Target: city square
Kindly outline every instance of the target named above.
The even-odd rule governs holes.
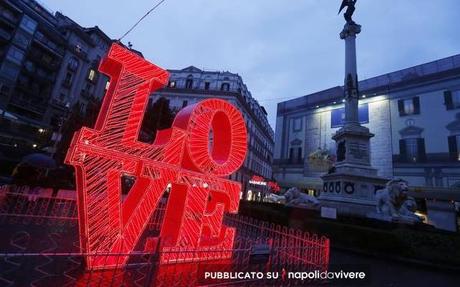
[[[459,4],[451,0],[420,4],[420,9],[443,10],[447,19],[437,18],[419,30],[411,35],[397,32],[418,25],[419,12],[409,3],[394,5],[387,3],[374,6],[364,1],[344,0],[324,4],[314,0],[301,4],[303,11],[280,3],[235,4],[193,0],[188,8],[166,0],[129,5],[123,1],[114,7],[101,3],[86,11],[88,2],[65,4],[57,1],[7,0],[0,2],[0,286],[408,286],[458,286],[460,259],[459,209],[460,205],[460,62],[458,39],[450,40],[453,32],[445,29]],[[191,19],[190,29],[228,31],[198,39],[175,29]],[[378,23],[379,10],[404,15],[399,23],[393,19]],[[313,30],[284,26],[301,21],[317,26]],[[236,47],[236,38],[247,37],[247,47]],[[284,73],[297,80],[292,84],[277,73]],[[437,35],[439,41],[423,42],[429,35]],[[298,40],[298,28],[309,41]],[[171,25],[167,31],[160,22],[166,20]],[[184,35],[184,39],[175,38],[169,31]],[[221,56],[231,46],[232,55]],[[419,43],[420,51],[409,52]],[[218,68],[199,68],[210,64]],[[383,42],[389,45],[383,54]],[[186,68],[165,68],[180,65]]]

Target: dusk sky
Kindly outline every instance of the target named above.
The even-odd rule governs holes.
[[[344,75],[344,43],[338,36],[344,24],[344,17],[337,15],[341,0],[167,0],[122,41],[132,42],[134,48],[142,52],[147,59],[164,68],[171,69],[180,69],[193,65],[201,69],[228,71],[240,74],[255,98],[268,110],[270,125],[275,126],[277,103],[342,84]],[[358,37],[358,71],[360,80],[430,61],[460,53],[460,22],[458,16],[460,9],[460,0],[359,0],[354,18],[356,22],[362,25],[362,32]],[[41,0],[43,4],[52,11],[59,11],[86,27],[98,25],[110,37],[119,38],[148,10],[160,0],[76,0]]]

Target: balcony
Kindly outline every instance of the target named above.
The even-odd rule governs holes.
[[[49,61],[42,59],[41,60],[41,64],[46,68],[50,70],[54,71],[59,69],[60,63],[56,61]]]
[[[42,69],[32,69],[25,67],[21,70],[23,75],[27,75],[31,80],[33,82],[41,84],[46,84],[54,81],[55,79],[55,73],[52,73],[46,72]]]
[[[10,102],[9,104],[17,107],[23,110],[25,110],[33,112],[39,114],[43,114],[46,112],[46,108],[47,108],[46,104],[40,104],[34,103],[28,100],[23,99],[14,97],[12,97]]]
[[[56,99],[52,99],[51,104],[55,107],[60,108],[58,109],[67,111],[69,107],[68,106],[69,104],[64,102],[64,101]]]
[[[29,54],[29,58],[30,60],[35,62],[41,66],[48,70],[53,70],[53,71],[58,69],[60,65],[59,61],[46,54],[41,52],[36,49],[32,49]]]
[[[18,137],[29,140],[32,139],[36,140],[37,134],[37,128],[34,126],[29,125],[22,123],[18,121],[11,121],[7,119],[0,119],[0,123],[2,127],[2,132],[3,134],[7,134],[9,136]]]
[[[273,165],[284,167],[282,166],[302,166],[303,168],[305,160],[302,158],[290,158],[288,159],[274,159],[273,161]]]
[[[9,10],[1,9],[0,10],[0,21],[9,26],[15,28],[19,21],[19,18],[13,15]]]
[[[460,165],[460,161],[458,157],[456,157],[448,152],[442,153],[426,153],[424,160],[410,160],[397,154],[393,155],[393,163],[394,167],[399,167],[422,166],[431,166]]]
[[[35,34],[34,40],[35,42],[39,44],[40,44],[40,46],[46,49],[56,55],[60,57],[62,57],[64,54],[64,49],[58,46],[53,42],[46,38],[46,36],[45,36],[39,32]]]

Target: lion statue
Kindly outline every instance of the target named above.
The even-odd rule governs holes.
[[[385,189],[379,190],[375,194],[377,214],[385,216],[389,216],[393,218],[404,218],[414,219],[418,221],[422,221],[422,218],[416,215],[415,213],[417,206],[415,201],[413,197],[408,196],[408,190],[409,192],[408,184],[405,180],[399,179],[395,179],[388,182]]]
[[[285,194],[280,196],[272,194],[269,196],[270,200],[270,201],[275,202],[283,203],[287,206],[311,206],[311,205],[315,206],[319,204],[319,201],[314,197],[309,195],[302,192],[297,187],[293,187],[289,189],[284,193]]]

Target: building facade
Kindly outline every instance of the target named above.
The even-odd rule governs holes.
[[[255,100],[239,75],[228,72],[222,72],[204,71],[192,66],[181,70],[169,70],[170,74],[170,80],[168,86],[152,94],[152,104],[161,97],[165,98],[169,101],[170,107],[177,111],[184,107],[200,101],[207,98],[219,98],[227,100],[237,107],[242,112],[248,131],[248,153],[243,166],[237,172],[229,177],[233,180],[241,182],[243,191],[242,198],[261,199],[265,192],[269,191],[268,183],[272,178],[272,164],[274,144],[274,133],[267,119],[267,114],[264,108]],[[251,180],[255,177],[257,180]]]
[[[83,111],[89,99],[102,97],[107,83],[107,78],[97,73],[97,66],[100,60],[107,52],[111,42],[110,38],[96,27],[84,28],[60,13],[53,14],[37,2],[32,0],[6,0],[0,2],[0,126],[0,160],[4,163],[9,162],[12,166],[25,154],[39,150],[46,150],[53,153],[53,147],[60,138],[60,127],[74,105],[78,103]]]
[[[376,135],[371,140],[371,165],[378,169],[380,176],[387,178],[404,178],[413,187],[429,187],[460,188],[460,55],[454,56],[376,77],[359,82],[360,92],[359,121]],[[330,138],[342,125],[344,120],[343,87],[339,86],[330,89],[295,99],[279,103],[277,113],[274,160],[274,176],[283,187],[297,186],[307,190],[312,194],[317,194],[323,188],[320,176],[327,172],[327,168],[319,168],[312,159],[314,154],[321,154],[333,159],[336,153],[335,142]]]
[[[98,67],[101,60],[107,53],[113,41],[96,26],[89,28],[82,27],[66,16],[58,12],[55,15],[59,29],[66,42],[66,48],[62,63],[58,72],[51,96],[50,108],[48,121],[53,122],[58,118],[66,115],[68,108],[77,104],[83,113],[85,110],[90,100],[101,100],[108,86],[108,77],[98,72]]]

